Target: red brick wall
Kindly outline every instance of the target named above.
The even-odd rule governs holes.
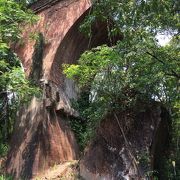
[[[60,0],[53,5],[54,1],[52,2],[43,9],[44,10],[36,13],[39,17],[39,21],[32,26],[24,26],[23,41],[22,45],[17,45],[16,48],[17,55],[19,56],[25,69],[26,75],[29,75],[31,69],[32,61],[32,53],[33,55],[35,41],[29,38],[29,34],[33,33],[37,33],[41,32],[43,34],[45,41],[45,47],[43,57],[43,70],[44,78],[56,82],[58,85],[58,80],[50,76],[51,69],[57,50],[65,36],[70,29],[73,25],[83,13],[87,11],[91,4],[90,0]],[[40,7],[41,2],[45,3],[50,1],[46,0],[44,1],[40,1],[36,4],[32,5],[32,9]]]

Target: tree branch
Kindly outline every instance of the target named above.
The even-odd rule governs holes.
[[[165,62],[160,59],[153,54],[151,54],[151,53],[147,51],[146,53],[161,63],[161,64],[166,65]],[[171,74],[168,73],[168,75],[170,75],[177,78],[178,79],[180,79],[180,75],[175,72],[175,71],[171,69]]]

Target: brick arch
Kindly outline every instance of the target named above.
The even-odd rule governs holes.
[[[122,38],[119,34],[117,36],[110,39],[108,36],[108,26],[106,21],[96,20],[96,22],[92,25],[91,30],[92,34],[89,38],[85,33],[81,32],[80,31],[80,26],[83,22],[85,18],[89,13],[91,9],[91,7],[85,11],[77,20],[71,27],[64,37],[62,41],[61,41],[54,57],[50,71],[50,80],[54,82],[60,86],[66,94],[67,95],[69,99],[76,98],[76,89],[75,85],[71,80],[67,79],[63,73],[62,64],[65,63],[72,64],[76,64],[81,54],[85,51],[94,47],[104,44],[112,45],[116,43],[116,41]]]
[[[70,54],[68,62],[76,60],[84,50],[88,49],[89,39],[82,35],[78,30],[80,24],[89,11],[89,10],[92,5],[90,0],[40,0],[35,3],[31,7],[39,17],[39,21],[35,25],[31,26],[26,26],[24,30],[23,37],[23,43],[16,46],[16,50],[17,54],[20,58],[28,76],[32,65],[32,59],[34,48],[35,41],[32,41],[29,37],[29,33],[40,33],[43,35],[45,43],[44,47],[43,58],[43,73],[45,78],[53,81],[57,83],[60,83],[57,76],[56,78],[57,71],[57,67],[59,68],[59,58],[64,63],[68,53]],[[93,47],[104,43],[108,43],[106,23],[96,22],[93,27],[93,36],[89,47]],[[81,43],[77,43],[77,41],[81,41]],[[55,74],[52,72],[55,71]],[[68,47],[64,49],[64,47]]]
[[[62,63],[76,63],[81,54],[86,50],[93,47],[100,45],[109,43],[107,28],[107,22],[96,21],[92,27],[92,35],[91,40],[79,31],[79,27],[82,22],[89,11],[92,5],[90,0],[57,0],[55,1],[51,0],[40,0],[37,4],[33,4],[32,9],[36,12],[39,17],[38,23],[33,26],[27,27],[23,35],[24,42],[23,45],[17,46],[17,53],[21,60],[25,70],[27,76],[31,75],[33,64],[32,59],[34,56],[34,48],[35,42],[28,38],[29,33],[41,33],[44,39],[44,43],[41,69],[41,75],[40,77],[55,84],[58,88],[63,90],[70,99],[76,96],[75,89],[74,85],[72,81],[66,79],[63,74],[61,67]],[[39,2],[44,2],[44,4]],[[49,4],[45,2],[48,1]]]
[[[67,94],[69,98],[73,98],[74,94],[73,90],[75,89],[73,82],[69,80],[63,75],[62,71],[62,65],[63,63],[76,64],[80,56],[84,51],[103,44],[110,44],[110,42],[108,37],[107,22],[96,21],[92,27],[92,35],[90,38],[79,30],[79,28],[84,19],[89,12],[90,9],[89,9],[83,13],[66,34],[64,38],[61,42],[58,48],[53,61],[50,71],[50,79],[61,86]],[[69,95],[69,90],[71,91]]]
[[[35,42],[31,39],[29,39],[29,33],[42,33],[45,42],[44,47],[43,58],[42,60],[43,64],[42,69],[44,77],[49,80],[55,81],[56,80],[50,77],[51,67],[53,63],[57,50],[62,41],[70,29],[80,16],[86,12],[91,6],[91,0],[41,0],[37,2],[38,3],[33,4],[32,8],[36,13],[39,17],[38,21],[35,25],[31,26],[26,26],[24,30],[23,37],[23,43],[16,45],[16,50],[15,50],[17,54],[20,58],[25,69],[26,75],[28,76],[30,72],[32,64],[32,58],[34,50],[34,46]],[[39,3],[38,2],[43,2],[43,4]]]

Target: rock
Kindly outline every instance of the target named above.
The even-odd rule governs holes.
[[[135,112],[131,110],[123,112],[117,112],[115,117],[114,114],[109,114],[100,124],[96,131],[96,135],[89,145],[85,151],[84,156],[80,162],[80,175],[86,180],[116,180],[145,179],[145,175],[148,171],[152,171],[156,165],[157,162],[156,157],[160,158],[161,154],[165,148],[167,142],[168,136],[168,116],[163,116],[163,108],[157,103],[151,103],[153,104],[138,109],[145,109],[141,112],[137,109]],[[150,128],[153,126],[155,128]]]

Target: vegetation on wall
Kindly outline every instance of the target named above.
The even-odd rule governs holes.
[[[108,111],[114,111],[114,109],[126,109],[133,106],[139,98],[148,101],[160,101],[170,112],[172,120],[172,127],[171,132],[172,136],[171,149],[169,157],[165,159],[167,171],[161,177],[169,179],[173,178],[177,179],[180,175],[179,146],[180,131],[179,104],[180,59],[179,32],[180,28],[179,13],[178,9],[179,5],[179,1],[168,0],[164,1],[151,0],[147,1],[139,1],[129,0],[127,1],[105,0],[94,1],[94,5],[90,14],[81,26],[81,30],[87,33],[88,36],[91,36],[91,26],[98,18],[103,21],[107,21],[108,26],[109,40],[116,34],[121,34],[124,38],[114,46],[110,47],[103,45],[83,53],[80,58],[77,65],[64,64],[64,72],[68,78],[73,79],[79,86],[82,95],[86,94],[86,98],[81,96],[76,105],[80,111],[80,114],[87,122],[86,130],[82,131],[82,140],[87,134],[92,134],[98,123]],[[171,41],[165,46],[161,46],[157,39],[160,34],[171,35]],[[81,130],[78,123],[76,131]],[[87,106],[81,106],[81,104],[87,104]]]
[[[0,0],[0,156],[5,154],[8,148],[6,144],[11,134],[13,127],[16,115],[17,110],[20,104],[26,102],[35,94],[39,94],[39,89],[31,85],[31,84],[25,77],[24,71],[16,54],[11,51],[10,47],[21,38],[22,25],[24,25],[28,23],[32,23],[36,22],[36,18],[33,13],[26,9],[25,7],[13,0]]]
[[[43,61],[42,63],[43,58],[44,44],[44,39],[42,33],[38,33],[35,40],[36,40],[35,46],[34,47],[34,51],[32,57],[32,64],[31,71],[29,76],[29,80],[30,78],[32,82],[33,81],[34,84],[38,85],[39,83],[39,81],[42,77],[42,67]]]

